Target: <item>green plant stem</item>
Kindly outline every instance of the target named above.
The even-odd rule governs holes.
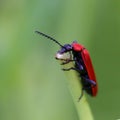
[[[84,94],[83,96],[80,100],[79,102],[78,100],[81,94],[82,86],[80,82],[80,77],[79,79],[77,72],[75,70],[71,70],[69,71],[65,71],[65,75],[66,73],[68,78],[67,81],[68,85],[71,93],[72,95],[73,100],[77,110],[78,114],[80,120],[94,120],[90,107],[86,98]],[[63,68],[67,68],[74,67],[73,63],[68,63],[70,64],[63,65]]]

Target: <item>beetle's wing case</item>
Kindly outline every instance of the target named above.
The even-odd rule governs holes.
[[[92,95],[95,96],[96,96],[97,92],[98,91],[96,78],[94,70],[90,56],[88,50],[84,49],[83,49],[81,53],[85,66],[88,73],[89,79],[94,81],[96,84],[96,86],[93,86],[91,87],[92,91]]]
[[[80,52],[81,56],[85,66],[86,70],[88,74],[89,79],[95,82],[96,84],[96,86],[91,86],[92,92],[92,96],[96,96],[98,90],[97,85],[96,77],[94,71],[94,70],[90,56],[90,55],[87,49],[84,49],[86,48],[82,45],[77,43],[78,42],[73,42],[72,45],[74,51],[76,52]]]

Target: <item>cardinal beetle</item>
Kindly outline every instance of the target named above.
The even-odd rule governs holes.
[[[90,56],[88,51],[83,45],[79,44],[75,41],[74,40],[72,44],[67,44],[63,45],[58,42],[58,41],[51,37],[41,32],[37,31],[35,32],[53,41],[61,47],[61,49],[57,52],[56,57],[56,59],[63,60],[65,61],[60,65],[68,64],[70,62],[74,62],[74,67],[73,67],[66,69],[66,68],[62,70],[66,71],[73,70],[77,71],[78,75],[79,73],[79,78],[81,78],[82,87],[82,91],[80,96],[79,99],[79,100],[81,99],[83,95],[83,91],[85,90],[89,95],[93,96],[93,97],[97,95],[97,91],[98,87],[97,85],[96,78],[94,71],[94,70]],[[65,53],[69,53],[69,57],[68,55],[65,59],[65,57],[63,57]]]

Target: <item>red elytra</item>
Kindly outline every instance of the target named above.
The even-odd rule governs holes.
[[[94,96],[96,96],[97,92],[98,91],[96,78],[93,67],[91,59],[89,54],[87,50],[85,48],[82,53],[81,51],[82,56],[86,69],[88,73],[89,79],[94,81],[96,84],[96,86],[93,87],[91,84],[92,94]]]
[[[95,86],[91,85],[92,93],[91,95],[94,96],[98,95],[97,94],[98,88],[95,74],[91,59],[88,51],[83,45],[77,43],[73,43],[72,45],[73,49],[73,51],[80,52],[84,63],[86,68],[87,74],[88,72],[89,79],[95,82],[97,84]]]

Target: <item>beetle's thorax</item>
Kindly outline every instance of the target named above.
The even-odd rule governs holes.
[[[72,45],[72,49],[77,52],[82,50],[83,48],[84,50],[84,46],[82,46],[82,45],[75,42],[73,42]]]

